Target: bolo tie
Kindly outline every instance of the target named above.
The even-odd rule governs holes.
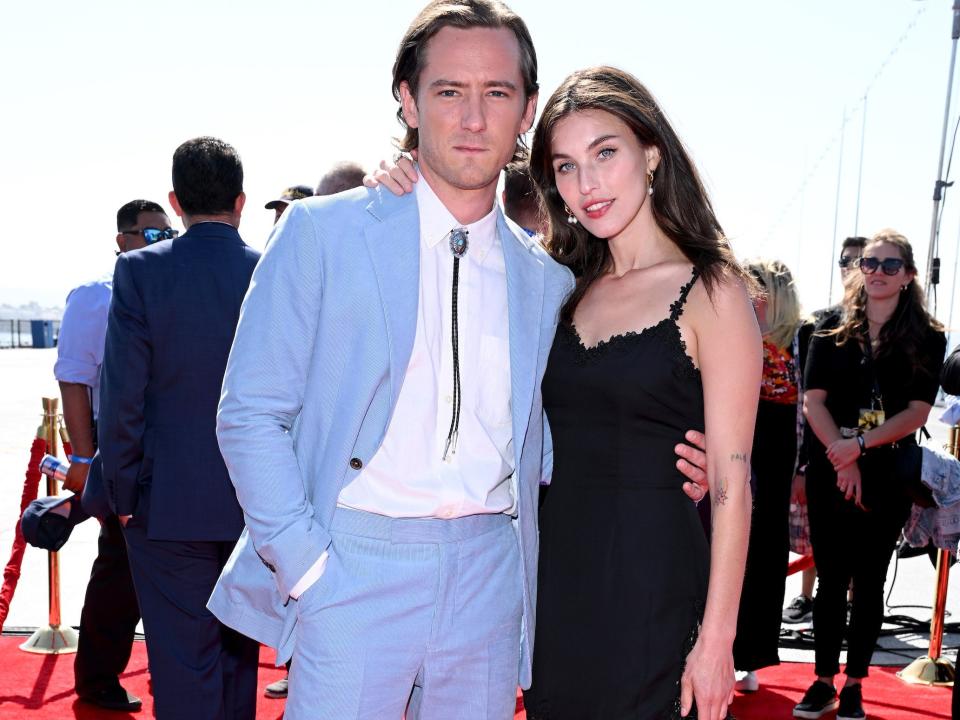
[[[458,435],[461,404],[461,384],[459,362],[458,329],[458,293],[460,260],[467,252],[469,231],[464,228],[454,228],[450,233],[449,246],[453,256],[451,342],[452,347],[453,371],[452,417],[443,455],[445,461],[450,454],[455,454]]]

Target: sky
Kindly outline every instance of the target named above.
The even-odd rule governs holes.
[[[390,140],[400,133],[389,85],[396,46],[423,0],[277,3],[248,0],[89,0],[10,3],[0,30],[0,225],[5,235],[0,263],[0,303],[60,304],[71,287],[111,271],[117,208],[132,198],[154,199],[168,208],[171,155],[178,144],[195,135],[215,135],[235,145],[243,159],[248,200],[240,229],[248,244],[262,249],[274,215],[262,206],[291,184],[313,184],[337,160],[355,160],[369,168],[394,151]],[[895,227],[913,242],[921,268],[926,260],[950,64],[951,0],[727,0],[591,0],[514,0],[511,5],[528,23],[540,61],[541,106],[568,73],[588,65],[612,64],[630,71],[652,90],[687,146],[707,185],[719,218],[738,257],[778,257],[792,268],[806,310],[821,308],[840,293],[836,276],[830,284],[836,245],[844,236]],[[950,320],[960,223],[960,185],[946,194],[941,231],[942,276],[936,313],[945,323]],[[951,109],[947,151],[960,108],[959,95]]]

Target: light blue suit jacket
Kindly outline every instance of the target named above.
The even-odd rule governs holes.
[[[312,198],[292,204],[276,228],[245,299],[225,375],[217,422],[217,435],[247,526],[215,589],[208,606],[226,625],[279,650],[280,660],[290,656],[296,615],[288,593],[330,545],[329,527],[341,489],[357,474],[355,458],[365,464],[373,457],[384,438],[407,367],[415,336],[419,290],[419,218],[415,194],[396,197],[386,191],[361,188],[333,196]],[[570,272],[549,258],[537,242],[500,214],[497,227],[505,259],[508,302],[512,409],[518,516],[515,522],[524,570],[524,630],[522,642],[521,684],[528,686],[536,599],[538,541],[537,514],[539,484],[552,470],[552,450],[542,411],[540,386],[562,302],[574,285]]]

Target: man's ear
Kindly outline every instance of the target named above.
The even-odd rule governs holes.
[[[401,105],[405,122],[411,128],[418,128],[419,124],[419,116],[415,98],[412,93],[407,81],[402,81],[399,86],[401,98]]]
[[[526,133],[532,126],[535,118],[539,95],[538,92],[534,92],[531,96],[527,98],[526,105],[522,119],[520,131],[521,134]]]
[[[234,214],[239,217],[241,214],[245,204],[246,198],[245,192],[241,192],[235,199],[234,208]]]
[[[116,243],[120,253],[126,252],[126,236],[122,233],[118,232],[116,239]]]
[[[182,218],[184,214],[176,195],[175,191],[170,191],[168,195],[168,200],[176,215]]]

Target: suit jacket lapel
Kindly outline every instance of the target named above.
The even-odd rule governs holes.
[[[378,220],[365,226],[364,237],[377,279],[386,323],[390,362],[391,408],[395,406],[410,357],[415,336],[419,301],[420,240],[419,217],[414,194],[396,198],[386,198],[381,190],[381,202],[368,205],[368,211]]]
[[[511,402],[516,469],[520,469],[520,457],[531,413],[531,409],[537,376],[537,367],[544,288],[544,265],[510,229],[501,214],[498,220],[498,234],[503,248],[507,286],[511,380]]]

